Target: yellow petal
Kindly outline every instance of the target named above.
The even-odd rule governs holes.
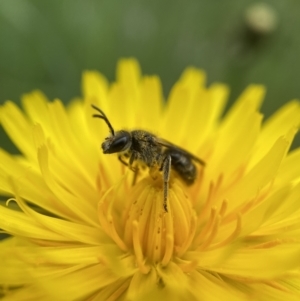
[[[100,264],[95,265],[87,266],[86,267],[61,276],[48,278],[49,277],[43,277],[38,281],[40,286],[54,299],[51,300],[65,300],[63,301],[83,300],[87,299],[90,295],[96,292],[102,288],[108,286],[113,286],[116,290],[117,288],[115,284],[119,278],[114,275],[104,266]]]
[[[85,198],[84,199],[77,197],[67,189],[57,183],[51,174],[49,169],[48,158],[48,151],[46,147],[42,146],[38,151],[38,158],[42,174],[47,185],[61,202],[60,206],[65,210],[76,213],[73,215],[76,219],[80,218],[84,220],[89,224],[97,224],[97,218],[96,213],[93,209],[92,203],[87,202]]]
[[[155,133],[159,124],[162,112],[163,103],[163,99],[161,83],[159,78],[155,76],[149,77],[143,77],[141,84],[141,97],[140,95],[141,100],[137,104],[137,111],[142,113],[135,116],[137,126],[138,124],[141,129],[147,130]]]
[[[41,227],[40,223],[37,222],[23,213],[21,212],[14,211],[10,209],[0,206],[0,214],[2,218],[0,220],[0,227],[5,231],[13,235],[28,238],[43,239],[47,239],[55,241],[63,241],[67,240],[67,238],[44,227]]]
[[[157,277],[156,273],[154,269],[151,269],[149,273],[148,274],[144,274],[140,272],[139,271],[135,273],[130,283],[127,294],[129,300],[141,300],[141,297],[144,296],[148,295],[156,288],[157,284]]]
[[[31,123],[25,118],[23,114],[17,106],[13,102],[7,101],[0,109],[1,124],[10,138],[23,154],[34,161],[36,158],[34,149],[32,147]]]
[[[195,271],[190,274],[191,282],[191,291],[195,297],[195,300],[211,301],[226,300],[234,300],[236,301],[247,300],[247,295],[243,295],[237,288],[232,287],[226,283],[223,279],[216,274],[213,273],[209,273],[205,271]]]
[[[218,267],[212,267],[211,270],[228,275],[238,275],[241,277],[248,277],[256,279],[271,279],[280,276],[285,272],[299,266],[300,262],[300,247],[292,244],[284,244],[271,248],[273,249],[251,249],[251,248],[238,251],[225,262]]]
[[[285,160],[283,162],[279,170],[277,181],[278,181],[278,186],[279,184],[283,185],[284,183],[292,181],[297,182],[300,180],[300,163],[299,165],[300,159],[300,149],[298,148],[289,153]]]
[[[273,146],[269,151],[241,180],[226,194],[225,198],[229,200],[230,207],[240,204],[247,199],[248,200],[256,196],[255,195],[259,192],[274,178],[281,163],[289,147],[291,141],[290,141],[282,137],[277,140]]]
[[[292,128],[298,128],[300,124],[300,105],[298,101],[289,102],[281,108],[267,120],[264,124],[260,137],[259,142],[259,146],[256,152],[256,157],[258,158],[263,156],[268,150],[271,145],[277,140],[279,136],[284,135]]]
[[[46,293],[37,286],[35,285],[29,285],[31,286],[27,286],[20,288],[22,289],[14,290],[14,289],[2,298],[0,299],[3,301],[17,301],[15,300],[22,301],[29,301],[27,300],[34,301],[38,301],[42,300],[49,301],[53,301],[53,300],[52,296],[47,295]]]
[[[251,114],[246,114],[243,118],[239,120],[238,124],[233,123],[231,127],[226,132],[221,132],[221,136],[217,139],[215,144],[216,152],[210,161],[213,162],[207,166],[215,174],[221,173],[226,174],[229,179],[233,172],[246,165],[252,152],[254,146],[259,134],[262,118],[260,114],[254,112]]]
[[[31,120],[34,124],[37,123],[42,124],[45,129],[50,130],[50,126],[48,110],[48,105],[49,101],[43,93],[39,91],[33,91],[33,92],[23,95],[21,100],[25,111],[30,118]]]
[[[97,72],[93,71],[86,71],[83,73],[82,80],[82,91],[85,101],[91,104],[92,103],[98,106],[105,111],[108,109],[107,103],[108,83],[105,77]]]
[[[265,88],[260,85],[250,85],[242,94],[234,104],[224,118],[221,125],[222,126],[221,130],[228,133],[228,136],[230,136],[232,132],[232,129],[236,128],[236,127],[241,119],[241,117],[252,113],[257,111],[261,104],[265,94]]]

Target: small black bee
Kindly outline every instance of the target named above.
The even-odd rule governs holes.
[[[107,117],[102,110],[94,105],[91,107],[101,114],[94,114],[93,117],[100,118],[104,120],[110,131],[110,136],[105,138],[105,139],[101,146],[104,154],[119,153],[118,159],[125,165],[135,172],[134,180],[134,184],[140,167],[147,167],[151,170],[158,168],[163,174],[164,190],[163,208],[168,213],[167,206],[170,173],[171,167],[181,178],[187,185],[191,185],[195,181],[197,174],[197,170],[194,161],[204,166],[205,166],[205,162],[187,151],[177,146],[146,131],[140,130],[127,131],[123,130],[117,131],[115,132]]]

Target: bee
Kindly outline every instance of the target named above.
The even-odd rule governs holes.
[[[163,174],[163,207],[166,213],[168,212],[167,203],[169,191],[169,184],[171,169],[171,167],[187,185],[193,184],[197,176],[197,169],[194,163],[195,162],[205,167],[205,163],[204,161],[185,150],[168,141],[158,137],[151,133],[143,130],[126,131],[126,130],[115,131],[109,120],[103,111],[94,105],[90,105],[99,113],[92,115],[93,117],[103,119],[108,127],[110,132],[110,136],[106,137],[104,141],[101,145],[104,154],[118,153],[118,158],[122,164],[126,165],[135,173],[133,183],[134,184],[138,175],[139,169],[145,167],[149,168],[150,172],[158,169]]]

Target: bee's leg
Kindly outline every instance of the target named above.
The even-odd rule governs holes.
[[[123,160],[122,155],[119,155],[118,158],[120,162],[126,166],[128,166],[128,163]]]
[[[132,186],[134,186],[136,183],[136,181],[138,177],[139,170],[140,169],[136,168],[135,167],[134,174],[132,182]]]
[[[169,193],[169,184],[171,165],[171,158],[168,154],[163,160],[161,168],[162,172],[163,170],[164,189],[164,195],[163,206],[165,211],[168,212],[167,206],[167,202]]]
[[[137,159],[136,153],[134,152],[132,152],[132,153],[129,160],[129,167],[134,173],[132,184],[132,186],[134,186],[136,182],[138,175],[139,171],[138,167],[134,167],[132,166],[133,162]]]

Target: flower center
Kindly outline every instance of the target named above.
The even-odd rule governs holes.
[[[121,181],[120,185],[107,192],[102,198],[99,204],[99,215],[101,224],[106,231],[119,246],[124,251],[130,251],[134,253],[141,271],[148,273],[148,264],[153,264],[160,263],[165,267],[174,256],[182,254],[187,250],[191,243],[195,233],[196,223],[196,216],[192,208],[191,202],[184,191],[184,187],[180,180],[175,178],[170,181],[168,207],[168,212],[165,212],[163,205],[163,186],[162,179],[158,178],[154,180],[150,177],[146,177],[133,187],[128,186],[125,181]]]

